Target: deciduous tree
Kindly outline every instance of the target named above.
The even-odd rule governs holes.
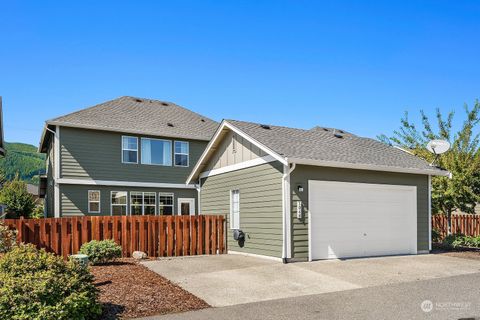
[[[480,151],[479,147],[480,137],[479,129],[480,117],[480,104],[477,100],[472,108],[464,107],[466,117],[458,131],[454,132],[453,126],[454,112],[449,112],[445,117],[438,108],[436,112],[436,127],[434,128],[424,110],[420,111],[421,119],[421,130],[409,120],[407,112],[401,120],[401,125],[399,129],[394,131],[391,137],[384,135],[377,137],[382,141],[391,145],[394,144],[406,149],[430,162],[435,161],[435,155],[426,150],[427,143],[434,139],[448,140],[451,144],[451,150],[439,156],[434,164],[451,172],[452,177],[432,177],[432,213],[444,213],[448,218],[449,223],[448,230],[451,234],[451,214],[457,210],[468,213],[474,213],[475,207],[480,201]]]

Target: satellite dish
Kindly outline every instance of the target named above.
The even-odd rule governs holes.
[[[450,144],[448,141],[442,140],[433,140],[429,142],[426,147],[428,151],[436,155],[442,154],[446,152],[450,149]]]
[[[433,162],[429,165],[434,166],[436,161],[438,160],[439,155],[444,153],[448,151],[449,150],[451,146],[449,142],[444,140],[432,140],[427,144],[426,148],[427,150],[435,155],[435,160],[434,158]]]

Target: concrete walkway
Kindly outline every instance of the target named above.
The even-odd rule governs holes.
[[[144,265],[201,298],[214,307],[218,307],[318,294],[415,281],[449,277],[459,275],[476,273],[480,271],[480,261],[435,255],[404,256],[322,261],[284,264],[274,261],[237,255],[219,255],[164,259],[157,261],[144,262]]]
[[[480,319],[480,273],[473,274],[394,284],[291,298],[258,302],[219,308],[212,308],[190,312],[145,318],[144,320],[201,320],[205,319],[216,320],[242,320],[246,319],[277,320],[303,319],[310,320],[364,320],[393,319],[406,320],[425,319],[429,320],[458,319]]]

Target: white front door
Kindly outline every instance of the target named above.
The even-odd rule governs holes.
[[[195,215],[195,199],[193,198],[178,198],[178,215]]]
[[[417,254],[417,223],[416,186],[410,186],[322,181],[321,181],[309,181],[309,208],[310,260],[322,259],[403,254]]]

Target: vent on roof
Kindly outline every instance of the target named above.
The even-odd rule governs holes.
[[[264,129],[270,130],[272,128],[268,125],[262,124],[259,126]]]
[[[325,131],[328,132],[330,130],[326,128],[321,128]]]
[[[174,126],[173,124],[169,122],[168,124],[167,122],[167,126],[171,127],[175,127]]]
[[[334,137],[339,138],[343,138],[343,135],[342,135],[338,133],[334,133]]]
[[[137,98],[133,99],[137,102],[144,102],[140,99]]]
[[[201,119],[201,122],[205,122],[205,119]]]
[[[169,106],[169,104],[164,102],[160,103],[164,106]]]

